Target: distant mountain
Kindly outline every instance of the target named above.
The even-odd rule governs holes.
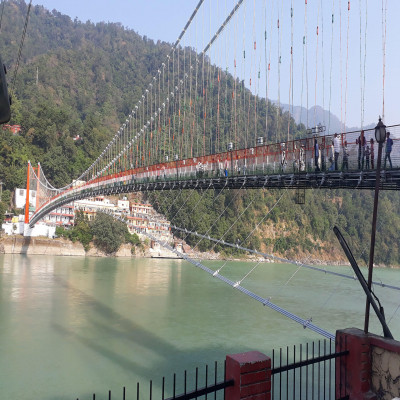
[[[315,121],[315,125],[322,124],[320,125],[326,126],[326,134],[332,134],[336,132],[341,132],[342,126],[340,119],[335,115],[326,110],[319,106],[312,106],[308,111],[308,116],[309,126],[313,126]],[[290,111],[291,115],[294,119],[296,123],[302,123],[307,126],[307,110],[305,107],[297,106],[290,106],[287,104],[281,104],[280,105],[283,111]],[[360,129],[360,127],[346,127],[346,132],[354,131]],[[364,127],[364,129],[369,129],[374,127],[374,124],[370,124]],[[274,105],[278,102],[273,101]]]

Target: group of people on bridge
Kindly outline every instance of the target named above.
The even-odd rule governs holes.
[[[349,159],[350,155],[347,140],[342,141],[339,135],[335,132],[330,147],[326,153],[323,144],[318,144],[318,138],[314,137],[314,155],[315,171],[340,171],[338,170],[349,171]],[[358,170],[371,169],[375,169],[375,142],[373,138],[367,140],[363,129],[355,142],[358,148]],[[393,140],[390,136],[390,132],[387,132],[386,136],[386,140],[384,164],[385,169],[388,160],[391,169],[393,168],[391,156],[393,145]],[[325,154],[329,154],[328,161],[331,164],[327,167],[325,159]],[[342,155],[342,164],[340,169],[339,167],[339,158],[341,153]]]

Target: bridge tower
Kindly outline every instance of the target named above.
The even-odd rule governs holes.
[[[29,224],[29,204],[30,186],[30,166],[31,168],[30,159],[28,162],[27,178],[26,191],[26,195],[25,214],[25,218],[24,222],[25,224]]]

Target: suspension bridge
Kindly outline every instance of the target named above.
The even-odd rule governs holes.
[[[371,189],[375,187],[378,144],[375,140],[374,129],[364,127],[367,53],[367,2],[360,2],[357,19],[361,35],[355,39],[360,57],[352,57],[352,44],[349,32],[352,14],[350,1],[331,5],[329,30],[324,26],[323,16],[327,1],[315,2],[319,12],[310,13],[307,1],[300,7],[289,2],[239,0],[228,6],[229,1],[213,4],[200,0],[180,34],[124,122],[101,153],[83,173],[62,189],[53,187],[40,167],[28,164],[25,224],[31,228],[51,211],[76,200],[90,197],[142,191],[253,189],[295,189],[300,203],[305,189]],[[384,190],[400,190],[400,125],[394,124],[386,127],[390,135],[385,148],[379,187]],[[349,93],[353,94],[353,83],[348,79],[350,70],[360,70],[360,129],[348,131],[346,122],[349,105]],[[385,118],[385,81],[386,8],[382,7],[383,57],[381,74],[367,79],[382,79],[382,110],[375,112]],[[258,297],[262,304],[268,305],[298,322],[332,339],[332,335],[313,326],[310,320],[299,318],[272,304],[270,300]],[[333,133],[331,123],[332,98],[338,99],[341,116],[340,129]],[[307,108],[306,116],[296,124],[294,118],[294,102]],[[37,190],[35,213],[29,214],[29,189]],[[317,105],[324,107],[326,100],[329,110],[328,116],[317,117]],[[289,104],[286,112],[280,108],[284,90]],[[256,298],[236,281],[227,283]],[[295,18],[302,22],[303,34],[298,34]],[[221,243],[222,238],[210,238],[206,231],[199,235]],[[308,112],[312,95],[314,95],[314,109]],[[201,267],[218,277],[220,273]],[[175,231],[186,228],[174,226]],[[329,63],[325,59],[330,52]]]

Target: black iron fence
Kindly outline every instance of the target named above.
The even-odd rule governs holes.
[[[349,353],[344,343],[337,352],[333,341],[323,340],[302,345],[283,348],[272,351],[270,378],[271,378],[271,400],[298,400],[302,399],[319,400],[345,400],[349,398],[345,393],[346,383],[342,374],[335,374],[335,366],[338,360],[344,359]],[[196,368],[194,373],[188,374],[186,370],[179,378],[174,374],[172,380],[167,381],[164,376],[157,386],[151,380],[148,386],[137,383],[136,387],[131,387],[128,394],[126,387],[117,393],[108,392],[98,396],[94,394],[90,397],[82,397],[82,400],[113,400],[138,400],[142,399],[151,400],[155,399],[168,400],[187,400],[197,398],[208,400],[225,400],[225,389],[239,383],[232,380],[226,380],[225,362],[221,368],[216,361],[213,367]]]
[[[107,396],[93,394],[91,399],[96,400],[101,400],[105,399],[112,400],[114,399],[119,400],[138,400],[142,399],[151,400],[154,398],[164,400],[188,400],[196,398],[201,398],[207,400],[211,400],[224,399],[224,392],[226,388],[234,385],[234,380],[225,380],[225,363],[224,361],[222,369],[216,361],[213,367],[206,366],[202,369],[196,368],[193,374],[189,374],[185,369],[183,376],[179,380],[176,374],[173,374],[172,381],[168,382],[164,376],[160,385],[154,385],[152,380],[147,387],[138,383],[135,388],[128,393],[126,387],[123,387],[122,392],[117,393],[113,393],[109,389]]]
[[[328,399],[344,400],[349,397],[341,395],[336,398],[335,362],[337,358],[345,357],[349,352],[345,350],[337,352],[335,350],[335,342],[324,340],[284,349],[273,350],[272,355],[272,394],[271,398],[275,400],[290,399],[296,400],[303,399],[319,400]],[[340,387],[345,387],[345,382],[339,382]]]

